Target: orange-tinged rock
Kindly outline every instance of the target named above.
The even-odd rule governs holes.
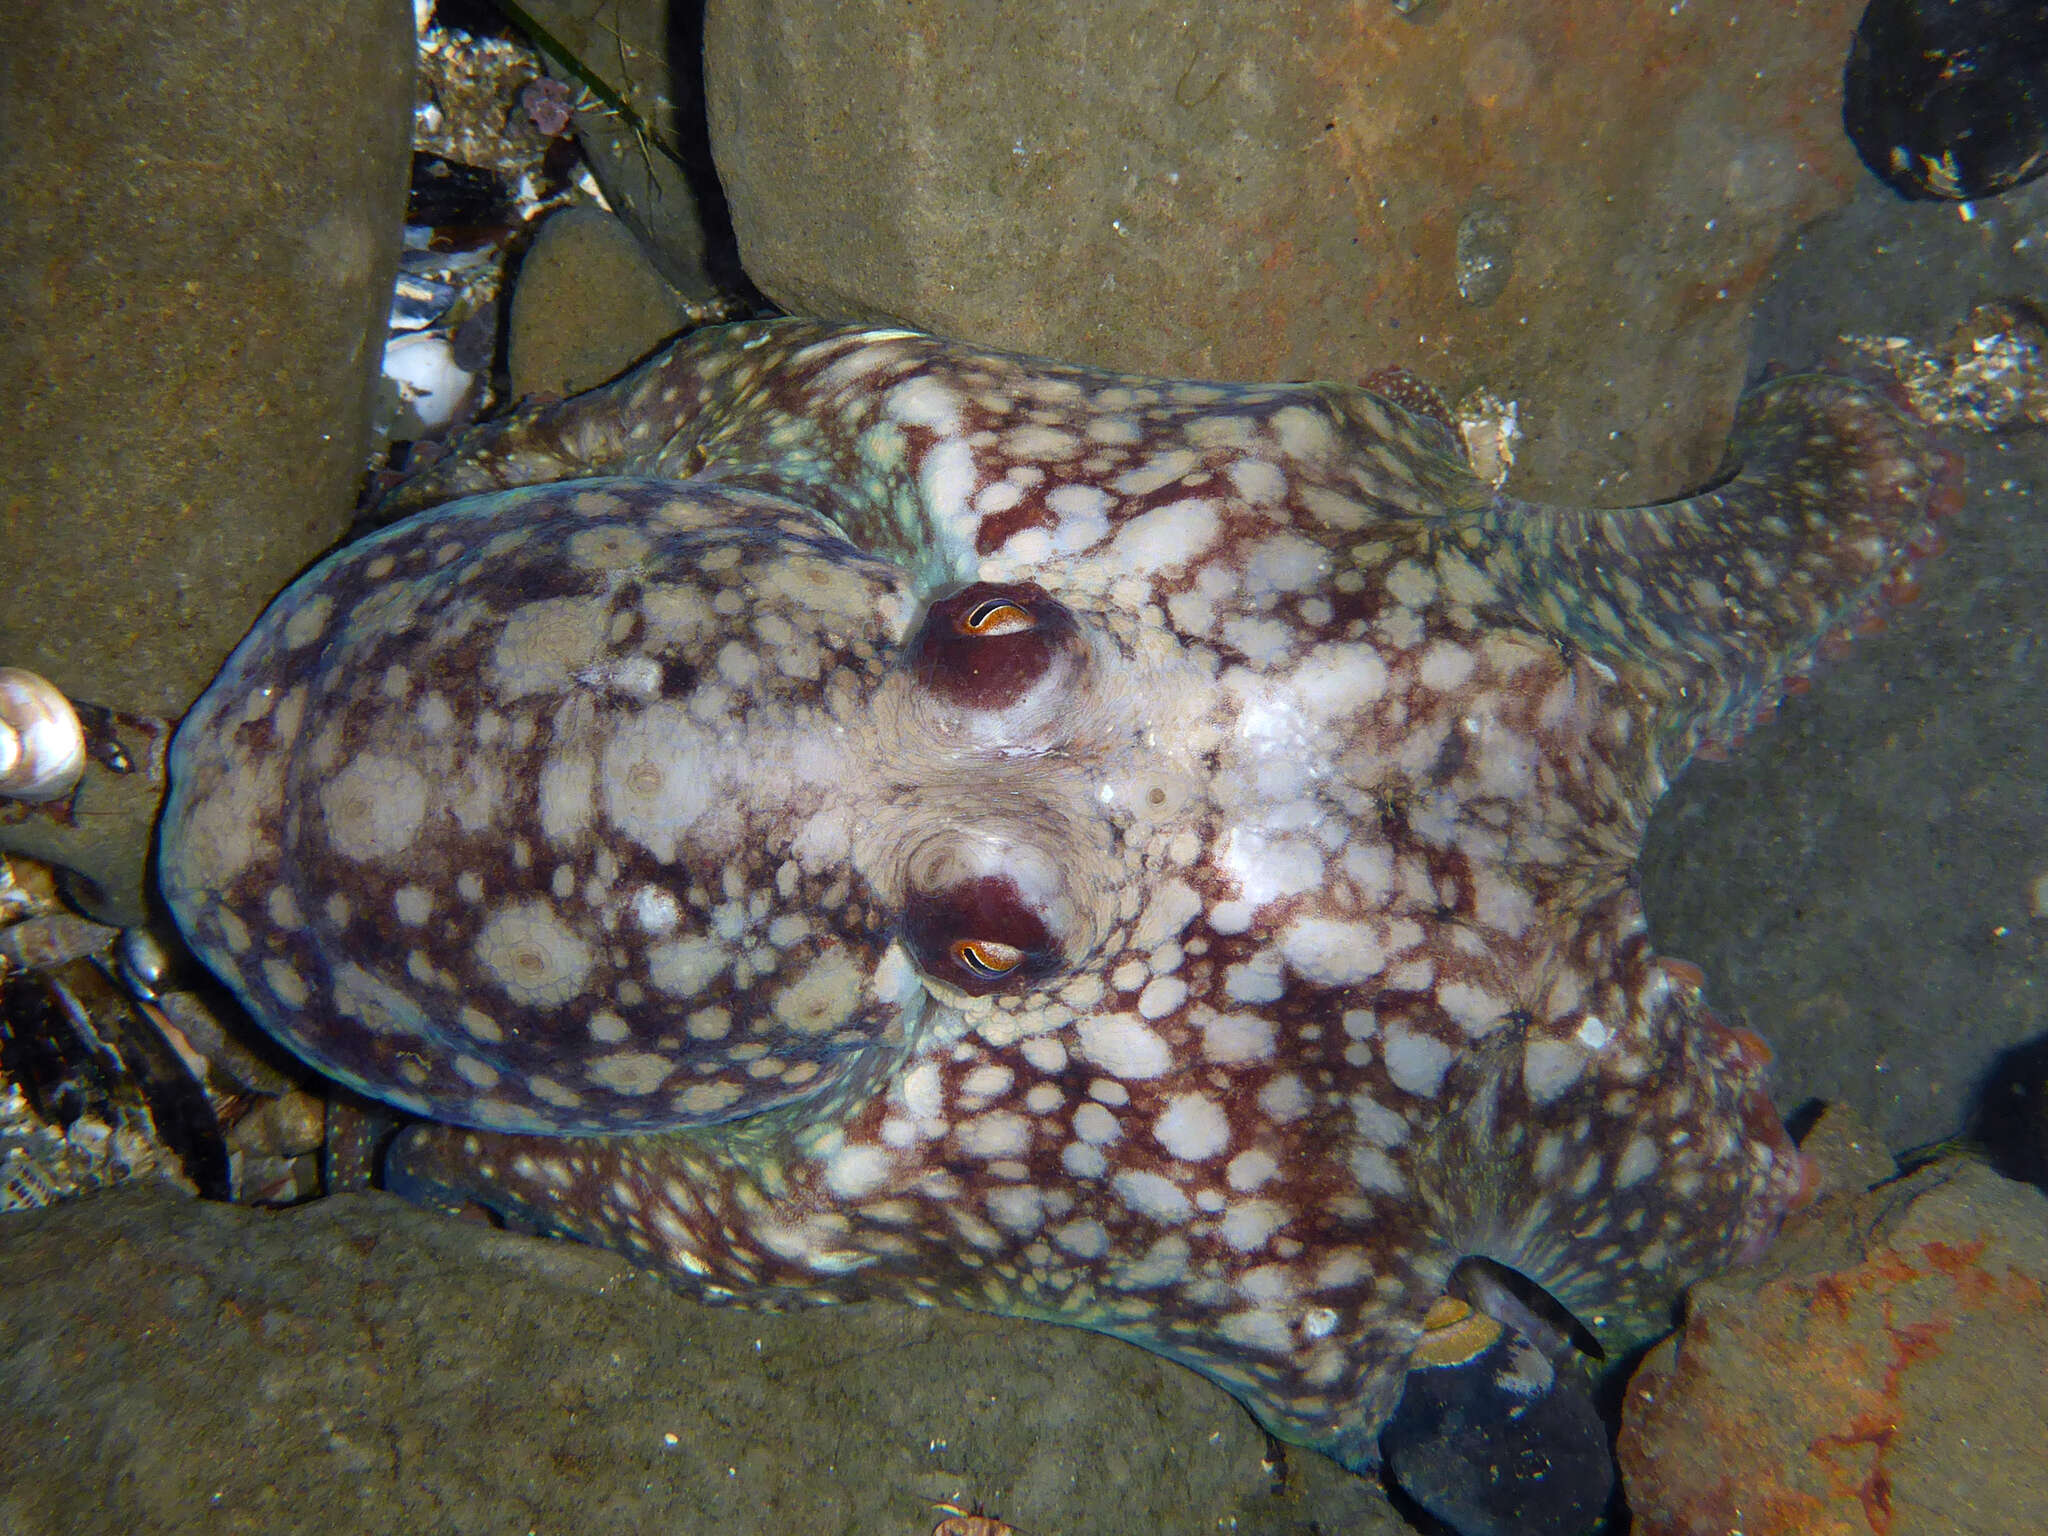
[[[1831,1194],[1791,1224],[1765,1266],[1697,1288],[1685,1327],[1650,1353],[1629,1386],[1619,1453],[1637,1530],[1643,1536],[1984,1536],[2043,1527],[2048,1520],[2048,1474],[2039,1451],[2048,1412],[2048,1199],[1975,1163],[1953,1160],[1865,1191]]]

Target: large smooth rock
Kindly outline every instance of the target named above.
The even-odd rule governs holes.
[[[1840,73],[1862,0],[1648,7],[1577,0],[1460,0],[1403,13],[1390,3],[1213,6],[1197,0],[710,0],[705,36],[711,141],[749,276],[792,312],[885,319],[1066,360],[1183,376],[1358,379],[1382,365],[1407,365],[1455,398],[1482,387],[1518,404],[1526,440],[1511,484],[1524,493],[1636,503],[1699,481],[1716,466],[1743,371],[1750,296],[1786,234],[1841,200],[1859,170],[1840,129]]]
[[[774,1315],[692,1305],[655,1277],[593,1248],[521,1238],[413,1210],[383,1196],[341,1196],[282,1213],[195,1202],[158,1187],[131,1188],[0,1222],[0,1531],[38,1536],[109,1531],[287,1533],[717,1532],[721,1536],[930,1531],[933,1500],[985,1501],[1025,1532],[1111,1533],[1232,1530],[1276,1536],[1311,1529],[1394,1536],[1405,1530],[1376,1486],[1306,1452],[1290,1454],[1285,1492],[1261,1464],[1266,1444],[1246,1412],[1192,1373],[1102,1336],[952,1312],[881,1304]]]
[[[42,672],[71,695],[147,716],[181,714],[272,595],[342,533],[356,495],[402,220],[410,129],[413,23],[406,0],[84,0],[0,8],[0,286],[8,319],[0,343],[0,549],[0,661]],[[112,793],[77,807],[99,836],[90,851],[51,831],[47,816],[0,830],[0,845],[85,863],[125,921],[133,917],[154,797]]]

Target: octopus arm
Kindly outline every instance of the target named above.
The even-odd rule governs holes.
[[[1882,391],[1839,376],[1807,375],[1777,380],[1748,394],[1740,404],[1725,479],[1707,491],[1677,501],[1622,510],[1541,508],[1500,501],[1484,519],[1489,572],[1537,626],[1621,671],[1658,707],[1664,769],[1674,773],[1701,744],[1737,736],[1779,698],[1787,681],[1809,670],[1824,644],[1873,614],[1930,543],[1932,521],[1953,510],[1958,490],[1949,458],[1907,408]]]
[[[612,383],[565,400],[531,401],[456,440],[442,460],[397,488],[379,508],[380,519],[395,519],[454,498],[517,486],[597,475],[636,475],[681,481],[699,476],[792,499],[831,521],[857,547],[945,578],[960,561],[946,558],[944,531],[934,527],[931,502],[959,478],[933,459],[934,447],[959,442],[965,407],[956,375],[964,357],[1014,370],[1016,362],[906,331],[788,319],[706,328],[685,337]]]

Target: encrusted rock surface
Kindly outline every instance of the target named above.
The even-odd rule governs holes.
[[[2048,1421],[2048,1196],[1965,1159],[1947,1160],[1864,1190],[1839,1159],[1852,1149],[1867,1178],[1890,1173],[1868,1133],[1836,1133],[1838,1189],[1792,1222],[1760,1266],[1694,1288],[1684,1329],[1652,1350],[1630,1383],[1619,1450],[1638,1536],[2003,1536],[2039,1528],[2048,1513],[2048,1467],[2041,1458],[2041,1426]]]

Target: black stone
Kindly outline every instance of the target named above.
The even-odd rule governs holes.
[[[1612,1497],[1616,1477],[1607,1431],[1581,1374],[1568,1366],[1550,1375],[1546,1386],[1532,1392],[1526,1365],[1536,1348],[1513,1328],[1504,1328],[1497,1341],[1460,1363],[1412,1369],[1396,1412],[1382,1432],[1380,1445],[1387,1469],[1403,1494],[1461,1536],[1580,1536],[1600,1518]]]
[[[1859,26],[1844,73],[1844,126],[1864,163],[1904,198],[1960,200],[1988,198],[2048,172],[2048,0],[1871,0]]]

